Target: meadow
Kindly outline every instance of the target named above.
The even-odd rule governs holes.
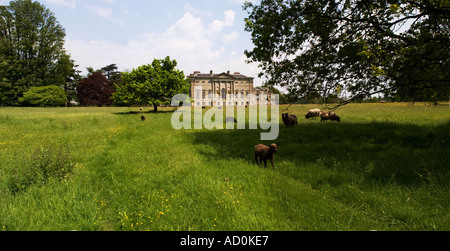
[[[287,129],[281,122],[281,113],[287,106],[280,107],[280,137],[274,142],[280,144],[275,159],[275,170],[254,165],[253,145],[274,143],[260,141],[261,130],[174,130],[171,125],[172,108],[167,108],[158,113],[144,113],[148,120],[141,122],[139,114],[130,114],[135,108],[0,108],[0,231],[65,231],[69,230],[90,231],[227,231],[376,230],[399,231],[432,230],[450,230],[450,108],[448,104],[429,106],[424,104],[390,103],[384,104],[351,104],[340,108],[336,111],[342,119],[342,123],[305,120],[304,115],[310,109],[322,107],[315,105],[297,105],[289,108],[289,112],[299,116],[299,126]]]

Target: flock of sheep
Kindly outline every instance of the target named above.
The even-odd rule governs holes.
[[[321,117],[321,122],[329,120],[334,121],[336,121],[340,123],[340,118],[336,113],[332,112],[323,112],[319,109],[312,109],[314,110],[309,110],[307,114],[305,115],[305,119]],[[293,126],[298,124],[297,116],[295,115],[289,115],[288,113],[284,113],[283,112],[282,117],[284,124],[288,127],[293,127]]]
[[[261,165],[263,160],[266,168],[267,166],[267,160],[271,161],[272,168],[274,171],[274,155],[278,149],[278,144],[272,144],[268,146],[260,144],[255,146],[254,145],[255,153],[255,158],[256,164]],[[327,120],[336,121],[340,124],[340,117],[336,113],[332,112],[323,112],[319,109],[314,109],[309,111],[305,116],[306,119],[320,117],[322,122]],[[290,115],[287,113],[282,113],[282,119],[285,126],[289,127],[293,127],[298,124],[298,117],[295,115]]]
[[[278,149],[278,144],[272,144],[267,146],[262,144],[254,146],[256,164],[262,165],[263,160],[266,168],[268,159],[271,161],[272,168],[274,171],[274,155]],[[322,122],[327,120],[336,121],[340,123],[340,117],[336,113],[332,112],[323,112],[319,109],[314,109],[309,111],[305,116],[306,119],[320,117]],[[295,115],[290,115],[287,113],[282,113],[282,119],[285,126],[289,127],[293,127],[298,124],[298,117]],[[227,117],[225,122],[237,123],[236,119]],[[141,120],[144,121],[146,120],[146,116],[141,116]],[[143,108],[141,107],[139,112],[143,112]]]

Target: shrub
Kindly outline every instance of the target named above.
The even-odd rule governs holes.
[[[39,106],[64,106],[67,102],[67,97],[65,93],[62,89],[57,86],[53,85],[38,87],[33,87],[25,93],[23,97],[19,99],[19,102],[24,105]]]
[[[15,167],[13,173],[7,183],[9,190],[14,194],[25,191],[30,187],[34,185],[46,184],[51,178],[57,181],[62,181],[66,179],[71,171],[72,171],[74,166],[70,159],[69,150],[61,147],[59,150],[55,150],[52,146],[46,149],[38,148],[33,154],[29,163]]]

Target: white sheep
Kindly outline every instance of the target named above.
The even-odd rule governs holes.
[[[319,117],[321,113],[321,110],[319,109],[313,109],[309,111],[308,112],[305,116],[306,119],[312,118]]]

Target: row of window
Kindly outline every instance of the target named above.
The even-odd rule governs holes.
[[[200,99],[201,96],[204,100],[206,98],[211,99],[212,97],[212,92],[210,91],[209,90],[207,95],[205,90],[204,92],[197,91],[196,94],[196,99]],[[231,95],[231,93],[228,93],[224,90],[222,90],[222,98],[226,98],[227,95]],[[247,97],[249,96],[249,92],[247,91],[244,97],[244,92],[241,92],[240,95],[241,98]],[[235,97],[238,98],[239,98],[239,92],[236,92]],[[216,95],[219,95],[219,93],[216,93]]]
[[[244,84],[244,82],[236,82],[238,81],[234,82],[236,84]],[[204,83],[202,84],[206,83],[206,82],[207,81],[201,81],[201,83]],[[200,83],[200,81],[198,80],[194,83]],[[207,83],[210,84],[211,84],[211,81],[208,81]],[[248,80],[246,83],[245,81],[245,84],[249,84]],[[221,83],[225,83],[226,82],[219,82]],[[228,82],[226,83],[228,84],[230,83]],[[218,81],[217,83],[219,83]]]
[[[212,106],[212,102],[197,102],[197,106],[201,106],[199,105],[206,106]],[[249,105],[249,102],[236,102],[235,104],[236,106],[243,105],[241,106],[245,105]],[[216,102],[216,105],[219,106],[223,105],[227,105],[227,102]],[[232,102],[228,102],[228,105],[232,106]]]

